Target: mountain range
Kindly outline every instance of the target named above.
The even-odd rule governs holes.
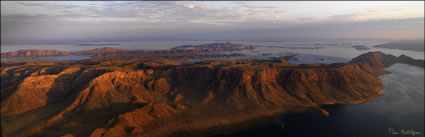
[[[89,60],[69,62],[24,62],[2,61],[1,68],[1,119],[2,129],[1,133],[3,137],[27,137],[31,136],[54,137],[78,137],[82,136],[99,137],[144,136],[152,137],[159,136],[204,136],[227,130],[233,125],[250,125],[245,122],[290,112],[312,112],[325,116],[332,115],[319,107],[323,105],[334,104],[357,104],[364,103],[382,95],[380,91],[384,86],[379,76],[389,73],[385,68],[397,63],[402,63],[424,67],[424,61],[411,58],[403,55],[398,57],[380,52],[369,52],[359,56],[346,63],[320,64],[290,64],[285,59],[265,60],[243,60],[205,61],[184,64],[179,62],[163,59],[133,59]]]

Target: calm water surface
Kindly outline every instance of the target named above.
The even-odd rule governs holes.
[[[346,105],[341,105],[323,106],[331,115],[326,117],[309,113],[297,113],[285,115],[280,118],[281,123],[284,123],[284,128],[279,124],[271,124],[261,127],[228,135],[219,135],[213,137],[261,137],[265,135],[276,137],[296,137],[300,136],[317,137],[395,137],[399,136],[408,137],[413,135],[393,135],[388,132],[389,128],[399,131],[402,129],[409,129],[424,133],[424,69],[413,66],[401,64],[396,64],[391,67],[386,69],[393,73],[381,77],[386,86],[382,91],[384,95],[364,104]],[[425,135],[414,135],[417,137],[422,137]]]
[[[260,45],[265,47],[259,47],[252,51],[247,51],[235,52],[251,56],[246,58],[257,58],[265,53],[272,54],[266,57],[267,58],[273,56],[282,56],[296,53],[301,54],[306,54],[306,58],[312,55],[321,56],[325,58],[329,57],[329,56],[341,58],[329,62],[341,61],[345,61],[364,53],[372,51],[381,51],[388,54],[392,54],[397,56],[404,54],[412,57],[416,59],[424,59],[424,52],[420,52],[403,50],[375,48],[373,46],[378,44],[382,44],[389,41],[317,41],[295,42],[261,42],[239,41],[233,41],[231,42],[252,45]],[[108,47],[132,50],[163,50],[182,45],[194,45],[211,43],[218,42],[228,42],[226,41],[131,41],[127,42],[116,42],[120,45],[108,45],[104,46],[100,45],[92,46],[63,45],[1,45],[1,53],[25,49],[57,50],[73,51],[86,50],[97,48]],[[320,49],[295,49],[285,48],[267,47],[269,46],[292,47],[320,47]],[[354,45],[364,45],[369,47],[372,49],[361,51],[350,47]],[[304,62],[309,63],[309,60]]]

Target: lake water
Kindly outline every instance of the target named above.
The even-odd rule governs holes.
[[[310,113],[300,113],[288,114],[281,117],[279,123],[284,123],[284,128],[279,124],[273,123],[265,126],[227,135],[218,135],[213,137],[260,137],[264,136],[273,137],[314,137],[395,137],[399,136],[408,137],[413,135],[396,135],[390,134],[389,129],[391,128],[398,132],[403,129],[413,130],[424,133],[424,72],[423,68],[402,64],[396,64],[386,69],[393,73],[381,76],[383,83],[387,86],[381,91],[385,94],[372,101],[362,104],[324,106],[323,108],[329,112],[330,116],[326,117]],[[425,134],[415,135],[417,137],[423,137]]]
[[[260,45],[264,47],[257,47],[254,51],[247,51],[233,52],[236,53],[241,53],[247,55],[246,57],[242,57],[230,58],[233,59],[266,59],[270,57],[275,57],[289,55],[297,53],[299,54],[298,61],[292,61],[292,63],[326,63],[343,62],[348,61],[352,58],[364,53],[372,51],[380,51],[397,56],[404,54],[416,59],[424,59],[424,52],[420,52],[403,50],[375,48],[373,46],[378,44],[382,44],[389,41],[315,41],[293,42],[263,42],[241,41],[233,41],[231,42],[252,45]],[[132,50],[163,50],[182,45],[194,45],[218,42],[228,42],[226,41],[131,41],[127,42],[116,42],[120,45],[108,45],[104,46],[100,45],[90,46],[64,45],[1,45],[1,53],[25,49],[57,50],[71,51],[88,50],[96,48],[108,47]],[[354,45],[364,45],[372,49],[360,51],[350,47]],[[309,48],[319,47],[319,49],[302,49],[280,48],[278,47],[311,47]],[[266,56],[262,56],[266,53],[271,55]],[[269,46],[279,46],[277,47],[267,47]],[[325,60],[320,60],[322,58]]]

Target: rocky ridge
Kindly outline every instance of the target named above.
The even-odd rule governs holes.
[[[320,105],[331,104],[354,104],[363,103],[381,95],[380,89],[384,87],[378,76],[389,73],[383,69],[395,63],[404,63],[423,67],[424,60],[415,60],[406,56],[397,57],[379,52],[369,52],[353,59],[348,63],[320,64],[290,64],[284,59],[266,61],[254,60],[207,61],[191,64],[187,64],[166,60],[111,60],[99,62],[90,62],[78,61],[71,63],[2,63],[1,74],[1,90],[2,94],[1,111],[2,136],[53,136],[80,136],[103,137],[136,136],[172,136],[181,131],[192,132],[213,127],[229,125],[264,116],[269,116],[281,113],[313,109],[324,115],[330,115],[325,111],[320,109]]]

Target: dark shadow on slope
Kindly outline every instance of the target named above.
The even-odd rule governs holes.
[[[44,129],[40,132],[34,135],[34,137],[57,137],[66,134],[70,133],[77,137],[83,136],[87,137],[97,128],[111,128],[115,123],[119,115],[128,112],[132,111],[137,108],[141,108],[147,104],[123,103],[116,103],[109,106],[109,107],[98,109],[87,110],[75,111],[68,113],[64,115],[64,120],[58,121],[53,125],[49,127]]]

